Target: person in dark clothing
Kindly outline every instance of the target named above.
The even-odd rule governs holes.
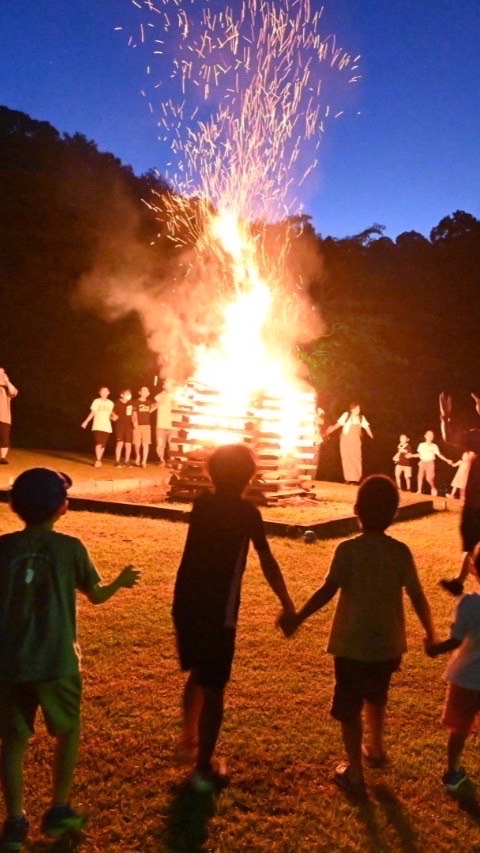
[[[225,688],[231,674],[241,587],[250,541],[257,551],[264,576],[281,603],[284,612],[293,612],[294,608],[279,567],[270,549],[259,510],[241,495],[257,469],[254,458],[247,445],[227,445],[215,449],[208,462],[207,469],[213,484],[213,492],[198,497],[194,502],[184,551],[176,578],[172,613],[175,627],[181,670],[189,672],[183,695],[183,733],[177,748],[178,760],[196,762],[192,783],[197,790],[210,791],[227,783],[225,769],[212,761],[223,718]]]

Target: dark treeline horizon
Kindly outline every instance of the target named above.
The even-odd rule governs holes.
[[[161,281],[176,262],[174,244],[161,221],[162,196],[171,189],[153,172],[138,177],[113,154],[99,152],[95,143],[78,134],[60,134],[52,125],[0,106],[0,279],[1,283],[0,362],[21,392],[14,403],[13,446],[76,450],[90,445],[80,425],[99,386],[107,383],[114,395],[123,387],[152,383],[158,359],[149,349],[143,327],[135,311],[107,320],[104,306],[79,299],[79,283],[93,272],[101,257],[103,274]],[[466,211],[452,211],[433,227],[428,238],[414,231],[403,232],[394,240],[383,236],[383,225],[367,225],[362,233],[338,239],[315,232],[309,216],[292,217],[287,223],[264,227],[280,234],[283,227],[296,232],[297,257],[318,258],[299,271],[324,320],[324,335],[298,349],[330,423],[334,421],[352,400],[359,400],[376,436],[374,442],[366,443],[366,469],[388,470],[400,432],[407,432],[415,444],[429,427],[439,435],[437,399],[441,390],[451,393],[458,424],[468,427],[479,421],[469,395],[480,390],[477,343],[480,314],[480,221]],[[324,446],[325,472],[334,480],[338,475],[334,438]],[[160,212],[155,215],[144,202],[154,190]]]

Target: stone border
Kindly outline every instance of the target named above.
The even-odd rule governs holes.
[[[190,514],[190,509],[182,509],[170,507],[164,505],[142,504],[77,497],[72,494],[69,498],[69,509],[79,511],[102,512],[123,516],[153,518],[173,521],[188,522]],[[268,518],[268,509],[262,508],[262,514],[267,513],[267,518],[264,514],[264,523],[267,534],[282,537],[299,538],[308,530],[313,531],[318,539],[340,538],[358,532],[359,528],[356,516],[341,517],[307,524],[293,524],[283,521],[275,521]],[[420,518],[435,513],[433,500],[422,500],[399,507],[396,518],[397,522]],[[8,503],[9,495],[9,490],[0,489],[0,502]]]

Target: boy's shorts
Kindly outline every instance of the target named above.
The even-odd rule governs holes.
[[[115,438],[117,442],[132,443],[133,441],[133,425],[129,424],[122,424],[114,427],[115,433]]]
[[[480,691],[462,687],[453,683],[449,683],[447,687],[447,693],[442,718],[442,723],[447,727],[466,736],[470,733],[477,715],[480,711]]]
[[[222,629],[215,633],[209,632],[207,636],[196,636],[188,631],[182,631],[177,629],[177,645],[181,668],[184,671],[196,670],[198,685],[207,688],[223,688],[230,679],[235,647],[235,629],[229,628]]]
[[[401,658],[381,661],[360,661],[348,658],[334,657],[335,685],[331,711],[331,715],[340,722],[352,719],[361,712],[365,700],[373,705],[382,706],[387,705],[388,693],[392,674],[400,669]]]
[[[133,431],[133,443],[138,446],[146,446],[151,444],[151,425],[140,425],[135,427]]]
[[[0,682],[0,737],[6,737],[14,733],[23,737],[30,737],[34,732],[34,724],[37,711],[40,706],[49,733],[54,736],[65,734],[76,727],[80,718],[81,691],[82,687],[80,673],[46,681],[15,683]]]
[[[109,432],[98,430],[94,430],[92,433],[94,440],[94,444],[97,446],[105,447],[110,436]]]

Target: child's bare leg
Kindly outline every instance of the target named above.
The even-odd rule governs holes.
[[[196,767],[199,773],[208,773],[211,769],[211,763],[223,719],[224,701],[224,688],[203,688],[203,704],[200,715],[198,727],[199,737],[199,747]]]
[[[368,752],[371,757],[376,758],[381,758],[385,755],[384,740],[383,742],[385,714],[385,706],[375,705],[366,701],[364,706],[365,710],[366,725],[368,732]]]
[[[455,770],[459,768],[461,757],[466,739],[466,734],[451,729],[447,744],[447,752],[448,770]]]
[[[103,455],[105,447],[104,446],[100,444],[96,444],[95,447],[95,457],[97,462],[101,462]]]
[[[473,563],[472,559],[471,552],[465,552],[460,571],[456,579],[457,580],[463,583],[466,579],[473,569]]]
[[[361,785],[364,781],[361,755],[361,751],[363,731],[361,713],[352,718],[341,722],[342,735],[345,749],[350,767],[349,774],[351,781],[354,785]]]
[[[406,489],[407,491],[411,491],[411,476],[405,475]]]
[[[185,744],[196,744],[198,740],[198,727],[200,715],[203,706],[204,696],[204,690],[198,683],[196,670],[192,670],[187,679],[184,689],[182,702],[183,714],[183,732],[182,739]]]
[[[424,478],[424,474],[423,470],[419,467],[418,473],[417,488],[417,492],[420,493],[422,492],[423,482]]]
[[[147,444],[143,444],[142,453],[142,464],[144,467],[146,466],[149,453],[149,445]]]
[[[28,736],[22,736],[15,733],[2,740],[0,763],[0,776],[7,817],[17,817],[23,814],[23,765],[25,753],[28,745]]]
[[[125,442],[125,463],[129,463],[130,462],[131,452],[132,446],[130,442]]]
[[[120,441],[116,443],[115,454],[116,461],[118,464],[121,460],[122,453],[123,447],[123,442]]]
[[[437,491],[436,489],[434,475],[427,473],[426,477],[428,485],[430,486],[432,496],[436,496],[437,495]]]
[[[52,800],[52,806],[66,805],[69,801],[73,775],[76,765],[78,753],[80,734],[80,724],[78,723],[73,729],[68,732],[56,737],[56,743],[54,765]]]

